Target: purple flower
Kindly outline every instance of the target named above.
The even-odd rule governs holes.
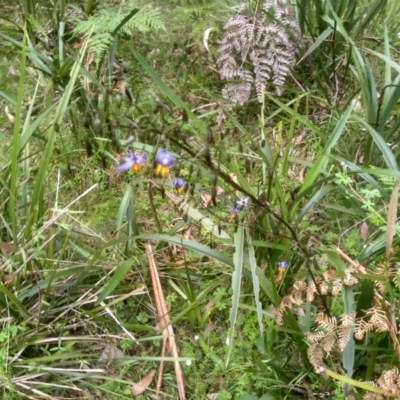
[[[238,216],[240,211],[238,208],[234,207],[231,208],[231,214],[230,212],[231,218],[234,218]]]
[[[246,210],[248,209],[249,197],[245,197],[245,198],[238,200],[235,202],[237,210]]]
[[[278,268],[281,269],[285,270],[289,267],[288,263],[284,260],[279,260],[277,264],[278,264]]]
[[[238,200],[234,201],[234,205],[232,209],[231,210],[231,217],[233,218],[237,216],[242,210],[248,210],[249,197],[245,197],[245,198]]]
[[[167,178],[169,174],[169,170],[172,165],[173,165],[175,161],[175,157],[165,149],[161,149],[158,153],[156,157],[156,160],[157,164],[155,174],[160,177],[163,178]]]
[[[183,178],[179,177],[178,177],[173,180],[173,182],[174,192],[178,194],[182,194],[184,192],[185,188],[185,181]]]
[[[129,158],[124,162],[116,168],[120,171],[125,171],[131,169],[135,173],[141,172],[140,171],[147,160],[147,153],[144,151],[139,154],[129,151]]]

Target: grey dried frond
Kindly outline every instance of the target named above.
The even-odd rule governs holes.
[[[221,79],[226,80],[239,80],[239,83],[229,83],[224,87],[222,94],[231,101],[242,104],[250,98],[253,82],[260,102],[263,88],[273,84],[277,93],[280,94],[290,69],[294,64],[298,49],[298,43],[301,33],[298,23],[289,13],[290,9],[286,0],[271,1],[267,0],[264,4],[261,11],[252,16],[246,3],[239,5],[239,14],[229,18],[224,25],[224,32],[220,44],[218,61]]]

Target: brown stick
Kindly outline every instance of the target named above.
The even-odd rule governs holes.
[[[164,295],[153,254],[151,244],[146,242],[145,246],[149,264],[150,273],[153,285],[157,310],[159,317],[160,326],[163,327],[163,335],[167,337],[166,339],[168,344],[167,348],[173,357],[177,359],[179,357],[178,354],[173,328],[171,324],[168,310]],[[186,400],[183,376],[180,364],[178,360],[174,360],[174,364],[178,390],[179,400]]]

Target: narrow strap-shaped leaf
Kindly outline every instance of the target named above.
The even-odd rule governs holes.
[[[234,271],[232,277],[232,302],[230,312],[230,326],[228,338],[228,350],[225,362],[226,367],[229,364],[230,358],[232,352],[234,339],[234,335],[238,310],[240,294],[241,282],[243,266],[244,254],[244,229],[243,225],[239,225],[234,239],[235,251],[233,259],[234,267]]]
[[[246,228],[246,234],[248,250],[248,255],[251,272],[253,287],[254,300],[255,302],[258,320],[261,335],[264,331],[264,327],[262,322],[263,318],[263,314],[262,305],[259,297],[260,287],[259,280],[257,274],[257,266],[254,248],[251,243],[251,237],[249,229],[250,228]]]
[[[392,193],[388,209],[387,223],[386,240],[386,259],[388,265],[391,257],[391,251],[393,240],[394,235],[396,227],[397,214],[398,200],[398,190],[399,178],[397,178],[394,184]]]
[[[131,258],[126,261],[119,266],[115,271],[113,275],[108,282],[99,295],[95,305],[97,305],[101,302],[108,296],[111,294],[124,278],[129,271],[135,259]]]

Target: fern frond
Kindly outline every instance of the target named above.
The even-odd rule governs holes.
[[[354,335],[357,340],[362,340],[365,334],[373,329],[373,324],[365,321],[362,317],[359,321],[357,321],[354,332]]]
[[[300,38],[300,28],[296,20],[290,16],[289,5],[286,0],[278,0],[273,3],[269,0],[264,3],[262,11],[250,16],[250,11],[246,3],[239,5],[240,13],[228,19],[223,27],[225,31],[220,42],[218,61],[221,79],[229,80],[238,77],[247,83],[228,83],[223,90],[223,95],[233,102],[242,103],[250,97],[249,91],[252,87],[249,83],[254,83],[256,93],[260,102],[264,88],[272,85],[277,93],[281,93],[291,67],[293,67],[298,50],[298,38]],[[235,95],[235,86],[239,88]],[[251,73],[251,80],[247,74]],[[246,70],[247,77],[243,75]],[[245,90],[246,95],[242,94]]]
[[[103,58],[109,47],[112,43],[114,39],[112,35],[108,33],[105,32],[105,33],[92,36],[89,41],[88,46],[90,49],[90,53],[91,51],[94,55],[96,64],[98,64],[102,58]]]
[[[355,322],[356,313],[354,310],[353,312],[346,314],[341,315],[340,319],[343,326],[354,326]]]
[[[334,346],[336,339],[336,334],[334,333],[330,333],[321,340],[321,344],[326,355],[329,355],[331,352]]]
[[[73,31],[74,36],[82,35],[86,36],[88,32],[92,32],[92,36],[88,44],[88,50],[94,53],[97,65],[105,54],[113,41],[112,33],[134,9],[138,8],[137,0],[129,0],[123,6],[100,10],[98,16],[90,16],[85,20],[75,20],[76,25]],[[151,30],[161,29],[165,29],[163,22],[161,13],[149,5],[145,5],[140,8],[140,10],[121,27],[119,33],[132,37],[135,30],[142,32],[147,32]]]
[[[335,279],[332,283],[332,291],[331,291],[333,296],[338,296],[342,289],[343,283],[341,279]]]
[[[311,344],[313,343],[320,342],[322,338],[323,338],[326,336],[324,332],[320,331],[316,332],[311,332],[307,333],[307,339]]]
[[[339,348],[343,351],[349,342],[351,337],[351,326],[341,325],[338,330],[338,335],[339,341],[338,339]]]
[[[396,367],[391,370],[385,371],[382,372],[381,377],[377,380],[378,385],[383,391],[386,396],[396,396],[400,394],[400,378],[399,371]]]
[[[363,396],[363,400],[384,400],[384,397],[380,395],[373,393],[368,393]],[[368,384],[372,384],[370,383],[368,382]]]
[[[385,312],[381,309],[376,307],[373,307],[367,310],[366,311],[366,316],[370,317],[369,323],[373,325],[377,330],[379,332],[384,332],[389,330],[389,327],[387,319]]]
[[[349,286],[353,286],[358,283],[358,279],[352,276],[351,274],[352,270],[347,268],[347,269],[344,270],[345,277],[344,275],[343,281],[344,285]]]
[[[331,331],[335,330],[335,329],[337,326],[337,321],[335,317],[331,317],[325,316],[326,315],[322,312],[320,312],[317,316],[315,320],[320,326],[328,330],[328,332]]]
[[[322,347],[320,343],[314,343],[310,345],[311,346],[307,349],[307,353],[310,361],[314,368],[317,372],[323,367],[323,356],[324,356]]]

